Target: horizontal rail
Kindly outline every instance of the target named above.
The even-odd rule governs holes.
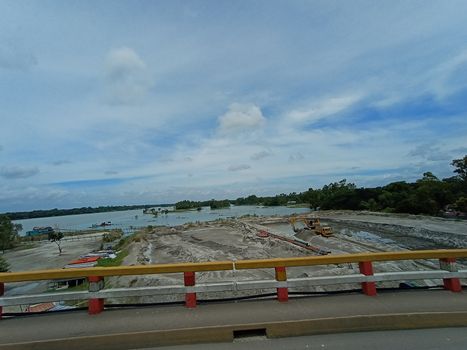
[[[221,261],[219,262],[180,263],[168,264],[140,265],[130,266],[106,267],[95,267],[87,268],[65,269],[37,270],[18,272],[12,272],[0,273],[0,282],[18,282],[42,280],[48,280],[68,278],[74,278],[94,276],[100,276],[104,277],[111,276],[138,275],[160,274],[165,273],[199,272],[210,271],[233,270],[233,261]]]
[[[1,320],[3,306],[19,305],[51,301],[88,299],[88,313],[94,315],[104,311],[104,301],[108,298],[185,294],[185,307],[196,308],[197,293],[222,292],[238,292],[250,290],[276,289],[278,302],[285,302],[289,299],[288,289],[293,288],[356,283],[360,283],[363,293],[369,296],[377,295],[376,282],[439,279],[443,281],[443,287],[453,292],[462,292],[461,278],[467,278],[467,270],[458,271],[455,260],[467,257],[467,249],[459,249],[447,250],[428,250],[393,252],[365,253],[268,259],[212,262],[185,263],[108,267],[44,270],[0,273],[0,318]],[[88,291],[76,292],[40,293],[42,294],[14,296],[3,296],[5,282],[17,282],[61,279],[73,279],[85,277],[89,283]],[[161,274],[164,273],[183,273],[183,285],[154,286],[135,288],[105,288],[104,277],[115,276]],[[358,263],[359,273],[349,275],[327,276],[287,279],[287,267],[326,265]],[[439,259],[440,271],[403,271],[380,273],[373,273],[373,262],[405,260],[418,260],[421,259]],[[266,268],[275,268],[275,280],[251,280],[237,281],[235,270],[250,269],[263,269]],[[195,272],[222,271],[220,270],[233,271],[233,281],[196,284]]]
[[[265,259],[210,262],[186,263],[161,264],[129,266],[107,267],[78,268],[72,269],[32,270],[32,271],[0,273],[0,282],[18,282],[42,280],[47,280],[96,276],[100,276],[105,277],[109,276],[142,275],[169,273],[194,272],[219,271],[223,270],[271,268],[279,266],[291,267],[321,265],[347,263],[355,263],[369,261],[375,262],[380,261],[410,260],[427,259],[458,258],[467,258],[467,249],[443,249],[441,250],[428,250],[393,252],[367,253],[298,257]]]
[[[427,259],[458,258],[467,257],[467,249],[441,249],[439,250],[423,250],[413,251],[391,252],[363,253],[334,255],[282,258],[250,260],[240,260],[235,262],[235,268],[238,269],[272,268],[277,266],[292,267],[348,263],[355,263],[369,261],[375,262],[380,261],[412,260]]]
[[[142,275],[169,273],[194,272],[219,271],[223,270],[271,268],[279,266],[291,267],[321,265],[347,263],[355,263],[369,261],[375,262],[380,261],[410,260],[427,259],[458,258],[467,257],[467,249],[445,249],[441,250],[427,250],[394,252],[364,253],[333,255],[267,259],[210,262],[184,263],[162,264],[127,266],[66,269],[37,270],[18,272],[10,272],[0,273],[0,282],[18,282],[42,280],[48,280],[68,278],[76,278],[94,276],[98,276],[105,277],[109,276]]]
[[[188,293],[233,292],[263,289],[307,287],[368,282],[377,282],[386,281],[440,279],[451,278],[467,278],[467,270],[462,270],[457,272],[441,271],[415,271],[399,272],[377,273],[371,276],[367,276],[360,274],[298,278],[290,279],[286,281],[266,280],[236,281],[216,283],[205,283],[188,287],[180,285],[128,288],[117,288],[105,289],[95,292],[84,291],[74,292],[64,292],[46,293],[5,297],[0,298],[0,306],[7,306],[40,303],[41,302],[50,302],[60,300],[81,300],[89,298],[115,298],[183,294]]]

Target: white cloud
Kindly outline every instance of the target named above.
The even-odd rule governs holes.
[[[155,5],[150,12],[134,14],[135,21],[124,20],[136,8],[130,5],[124,10],[108,7],[101,21],[86,26],[85,11],[36,6],[29,19],[20,7],[16,17],[2,10],[13,25],[9,34],[6,26],[0,35],[18,43],[23,36],[42,64],[30,74],[18,74],[14,70],[26,69],[35,63],[35,57],[26,50],[0,46],[0,70],[4,99],[0,119],[5,118],[0,133],[2,163],[28,168],[40,159],[40,173],[25,180],[1,181],[17,188],[19,194],[26,185],[99,178],[118,172],[118,178],[145,178],[124,183],[128,200],[149,201],[160,198],[154,189],[160,189],[176,200],[186,198],[191,194],[181,189],[175,198],[170,189],[181,184],[199,195],[218,196],[207,187],[217,185],[216,191],[235,188],[247,191],[245,183],[260,178],[265,180],[250,186],[252,192],[268,189],[274,194],[278,183],[288,186],[295,177],[298,191],[316,184],[304,177],[321,175],[324,183],[333,180],[328,174],[339,174],[353,168],[377,170],[412,166],[415,160],[430,165],[454,148],[459,150],[452,157],[460,157],[465,142],[466,118],[454,123],[444,121],[451,109],[439,110],[443,123],[424,123],[425,116],[410,109],[395,116],[382,113],[368,123],[364,117],[358,125],[339,122],[344,115],[352,119],[354,106],[385,108],[397,103],[415,102],[420,95],[448,96],[466,84],[465,25],[465,6],[447,2],[441,6],[435,3],[400,5],[333,6],[324,4],[259,6],[256,15],[237,13],[235,24],[222,16],[231,12],[212,7],[192,7],[199,14],[197,22],[187,18],[176,26],[166,10],[160,12]],[[119,189],[88,192],[78,199],[88,206],[98,196],[103,204],[124,192]],[[426,151],[426,147],[408,154],[418,145],[437,138],[442,144]],[[101,49],[122,42],[122,34],[131,47],[112,46],[106,57]],[[87,42],[78,56],[68,42]],[[114,108],[95,100],[96,93],[109,103],[132,106]],[[94,91],[96,77],[101,77],[106,91]],[[68,40],[50,41],[58,28]],[[330,120],[333,128],[320,129],[317,121]],[[22,130],[23,138],[19,147],[6,146],[17,144],[17,130]],[[158,90],[147,98],[156,76]],[[67,166],[51,166],[62,164],[61,159],[73,159]],[[53,206],[45,197],[39,207]],[[78,196],[78,190],[72,189],[69,201]],[[413,118],[420,127],[406,125]],[[238,168],[248,164],[253,165],[250,170]],[[233,101],[254,103],[230,105]],[[16,175],[25,176],[28,172],[20,171]],[[25,199],[21,205],[33,205]],[[35,195],[43,196],[40,187]],[[101,68],[94,64],[103,60]]]
[[[27,208],[31,210],[41,203],[53,203],[53,205],[45,206],[48,208],[67,205],[66,202],[69,197],[70,193],[67,191],[59,189],[40,186],[26,186],[19,188],[13,188],[5,186],[0,186],[0,203],[8,203],[8,207],[2,209],[6,211],[23,210]]]
[[[442,151],[439,147],[428,143],[423,144],[419,145],[409,152],[408,156],[417,157],[429,161],[445,161],[451,157],[447,153]]]
[[[230,105],[227,112],[218,118],[219,126],[219,130],[221,134],[238,134],[255,132],[263,127],[266,123],[266,119],[263,115],[259,107],[253,104],[243,104],[235,103]]]
[[[463,51],[451,58],[443,62],[428,73],[430,81],[430,87],[438,97],[443,98],[466,86],[467,84],[467,49],[464,49]]]
[[[149,76],[147,65],[133,49],[125,47],[111,50],[107,57],[105,67],[105,74],[106,90],[108,101],[112,104],[134,104],[142,101],[145,96],[152,85],[152,80]]]
[[[363,95],[357,94],[352,94],[348,95],[342,95],[323,99],[312,103],[306,107],[292,110],[285,115],[285,121],[296,124],[310,124],[331,116],[333,116],[351,107],[361,99]]]

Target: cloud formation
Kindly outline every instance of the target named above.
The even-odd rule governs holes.
[[[289,160],[290,162],[301,161],[305,158],[303,154],[299,152],[298,153],[289,155]]]
[[[221,134],[238,134],[255,132],[263,127],[266,123],[266,119],[263,115],[259,107],[253,104],[245,104],[235,103],[230,105],[227,112],[218,118],[219,130]]]
[[[7,167],[5,166],[0,168],[0,176],[7,179],[22,179],[31,177],[38,174],[40,170],[36,167],[31,167],[13,166]]]
[[[251,166],[247,164],[241,164],[237,165],[232,165],[228,167],[228,170],[233,172],[238,171],[244,170],[251,169]]]
[[[68,164],[72,163],[71,162],[70,160],[58,160],[51,163],[55,166],[58,166]]]
[[[253,193],[268,195],[280,192],[298,191],[346,178],[361,186],[385,184],[393,179],[414,180],[425,171],[432,171],[440,178],[453,175],[450,161],[465,154],[467,127],[467,53],[465,17],[467,5],[460,2],[413,2],[365,4],[343,3],[337,7],[331,2],[257,2],[246,11],[230,2],[218,2],[208,7],[195,2],[189,5],[196,16],[184,16],[180,6],[150,1],[144,9],[124,0],[119,6],[94,6],[78,1],[73,9],[53,1],[48,7],[31,1],[26,12],[22,1],[0,2],[0,13],[10,20],[1,22],[0,41],[0,142],[4,147],[0,154],[0,168],[5,165],[0,176],[0,196],[14,201],[0,200],[0,210],[139,203],[171,202],[186,199],[232,198]],[[92,10],[101,19],[88,26],[88,13]],[[66,158],[73,162],[60,166]],[[35,175],[34,164],[41,170]]]
[[[152,83],[146,63],[141,58],[133,49],[126,47],[116,49],[112,50],[108,53],[105,65],[105,77],[108,101],[112,104],[135,104],[141,102],[144,98],[152,85]]]
[[[268,157],[272,155],[271,152],[264,150],[253,154],[250,158],[253,160],[259,160]]]
[[[302,124],[311,124],[325,118],[333,116],[351,107],[359,101],[363,96],[356,94],[351,94],[349,95],[344,95],[326,98],[313,102],[308,106],[303,108],[295,109],[286,114],[285,119],[287,123]]]

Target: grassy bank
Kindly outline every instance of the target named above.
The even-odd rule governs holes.
[[[123,260],[128,254],[128,250],[124,249],[117,253],[117,257],[112,259],[113,258],[102,258],[97,261],[97,266],[100,267],[104,267],[119,266],[121,265]]]

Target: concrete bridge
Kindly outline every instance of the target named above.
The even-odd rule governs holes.
[[[237,338],[252,336],[275,338],[291,336],[355,331],[467,326],[467,296],[462,291],[461,279],[467,278],[467,270],[458,270],[455,259],[467,257],[467,249],[447,250],[413,251],[301,257],[296,258],[134,266],[0,273],[0,294],[5,283],[83,277],[89,277],[89,291],[48,293],[0,297],[0,306],[21,305],[48,301],[89,299],[88,310],[83,310],[44,314],[26,317],[4,317],[0,322],[0,349],[80,349],[84,347],[122,349],[178,344],[212,342],[231,342]],[[104,289],[103,279],[109,276],[159,274],[160,273],[180,273],[184,275],[184,285]],[[196,284],[196,273],[206,271],[257,269],[268,268],[275,270],[275,280],[243,281],[239,280]],[[185,307],[175,305],[123,308],[105,307],[105,298],[152,295],[158,294],[185,294]],[[240,291],[251,289],[275,289],[276,300],[256,300],[233,302],[214,302],[198,304],[197,292]],[[348,275],[287,279],[288,267],[336,264],[358,262],[360,273]],[[440,259],[440,269],[429,271],[409,271],[382,273],[373,273],[373,261]],[[289,297],[289,288],[337,284],[342,283],[361,283],[361,292],[308,297]],[[381,281],[407,281],[425,279],[443,279],[443,288],[432,290],[377,290],[377,283]]]

